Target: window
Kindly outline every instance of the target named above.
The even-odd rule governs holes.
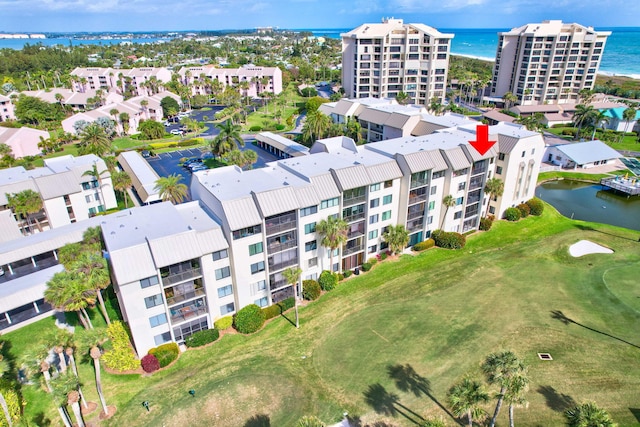
[[[378,198],[374,199],[373,198],[370,202],[370,208],[374,208],[379,206],[380,199]]]
[[[368,247],[368,253],[373,253],[377,252],[377,245],[373,245]]]
[[[454,219],[460,219],[462,216],[462,211],[459,211],[454,213]]]
[[[489,209],[489,213],[491,214],[495,214],[495,207],[491,206]]]
[[[499,166],[497,166],[496,169],[496,174],[501,175],[503,170],[503,168]]]
[[[531,155],[534,155],[535,153],[535,148],[532,148],[531,153]]]
[[[234,231],[233,232],[233,239],[235,240],[257,234],[261,233],[261,225],[256,225],[254,226],[253,226]]]
[[[462,191],[464,190],[466,186],[466,182],[462,182],[458,184],[458,191]]]
[[[432,186],[430,189],[430,195],[435,195],[437,192],[437,186]]]
[[[85,195],[85,199],[87,203],[90,203],[91,201],[91,196],[87,195],[86,197]]]
[[[378,222],[379,220],[379,216],[378,214],[374,214],[369,217],[369,224],[373,224]]]
[[[94,195],[94,200],[96,201],[100,201],[100,198],[99,193],[96,192]]]
[[[380,190],[381,186],[381,184],[379,183],[374,184],[370,185],[369,191],[372,192],[374,192]]]
[[[317,266],[318,263],[318,259],[319,258],[315,257],[308,260],[308,266],[309,268]]]
[[[267,289],[266,281],[264,280],[262,280],[252,284],[251,286],[253,293],[254,294],[263,291]]]
[[[316,230],[316,222],[312,222],[314,223],[305,224],[304,229],[305,234],[309,234],[315,232]]]
[[[441,178],[445,176],[445,171],[440,171],[438,172],[434,172],[432,175],[432,179],[436,179]]]
[[[235,306],[233,302],[228,304],[227,304],[220,307],[220,312],[223,316],[234,311],[235,311]]]
[[[249,252],[250,256],[252,256],[263,252],[263,242],[258,242],[258,243],[250,245],[249,246]]]
[[[373,230],[368,233],[368,238],[369,240],[377,238],[379,234],[378,230]]]
[[[83,182],[82,185],[83,190],[89,190],[91,187],[90,183],[86,182]]]
[[[252,263],[250,267],[251,269],[251,274],[255,274],[257,273],[265,270],[265,265],[264,261],[260,261],[258,262],[253,264]]]
[[[526,151],[522,151],[522,153],[521,157],[525,157],[526,153]]]
[[[260,307],[266,307],[268,304],[268,297],[264,297],[254,301],[254,303]]]
[[[231,267],[228,266],[218,269],[215,270],[215,274],[216,280],[220,280],[222,279],[230,276],[230,268]]]
[[[460,198],[456,198],[456,205],[460,205],[463,204],[464,200],[464,197],[458,197]]]
[[[150,308],[163,304],[163,300],[161,294],[157,294],[149,297],[144,298],[145,304],[147,309]]]
[[[393,185],[393,180],[388,180],[384,182],[384,188],[391,188]]]
[[[337,197],[335,198],[329,199],[321,201],[320,208],[321,209],[325,209],[331,207],[340,205],[339,204],[339,198]]]
[[[218,297],[221,298],[225,297],[232,294],[233,292],[233,287],[230,283],[230,285],[225,286],[217,289]]]
[[[390,210],[382,213],[382,220],[389,220],[391,217],[391,210]]]
[[[170,332],[165,332],[165,333],[154,336],[154,341],[156,346],[158,346],[167,342],[171,341],[171,336]]]
[[[318,209],[317,205],[313,206],[307,207],[306,208],[300,209],[300,217],[302,217],[317,213]]]
[[[165,313],[163,313],[149,318],[150,325],[152,328],[163,324],[167,323],[167,317]]]
[[[223,250],[215,252],[212,254],[214,262],[221,259],[228,258],[228,251],[225,249],[223,249]]]
[[[156,276],[151,276],[151,277],[140,280],[140,284],[143,289],[151,286],[156,285],[159,283],[158,277]]]
[[[433,210],[435,207],[435,201],[431,201],[428,206],[428,210]]]
[[[429,224],[429,225],[433,223],[433,216],[428,216],[427,219],[427,224]]]
[[[392,203],[392,195],[387,195],[383,197],[383,205],[386,205]]]
[[[503,153],[499,153],[498,158],[498,160],[502,160],[501,161],[505,159],[505,154]]]
[[[307,252],[318,249],[317,248],[317,242],[318,241],[314,240],[313,241],[305,243],[305,251]]]

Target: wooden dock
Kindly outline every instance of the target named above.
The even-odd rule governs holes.
[[[630,196],[640,195],[640,178],[633,178],[613,177],[608,178],[602,178],[600,182],[601,186],[605,189],[612,189],[626,194]]]

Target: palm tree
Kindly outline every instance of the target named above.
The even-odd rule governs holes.
[[[464,378],[461,382],[453,386],[448,393],[448,399],[452,409],[452,413],[458,417],[467,416],[468,420],[468,426],[473,427],[473,418],[478,418],[482,416],[487,412],[479,406],[489,401],[489,395],[480,382],[466,378]]]
[[[160,196],[163,201],[170,201],[174,204],[179,204],[187,197],[187,186],[179,181],[183,180],[181,174],[173,174],[166,177],[162,177],[157,180],[155,184],[155,190],[158,191]]]
[[[317,140],[326,137],[328,130],[331,125],[331,121],[330,117],[317,110],[309,113],[306,116],[305,122],[302,129],[302,138],[305,143],[311,144]]]
[[[497,396],[498,400],[493,416],[491,420],[490,427],[494,427],[506,393],[510,383],[516,375],[521,375],[526,372],[526,368],[523,362],[511,351],[503,351],[505,352],[491,354],[488,356],[482,366],[483,371],[489,384],[496,384],[500,386],[500,390]]]
[[[637,111],[634,107],[629,107],[623,111],[623,119],[625,122],[625,127],[624,134],[620,136],[619,142],[623,140],[625,134],[627,133],[630,122],[636,119]]]
[[[111,151],[111,142],[104,129],[98,124],[94,122],[87,125],[80,135],[80,147],[79,152],[81,155],[90,154],[94,154],[100,157]]]
[[[86,307],[95,303],[95,290],[89,287],[83,276],[75,272],[62,271],[55,274],[47,283],[47,288],[44,293],[45,301],[52,305],[55,309],[66,311],[73,311],[77,312],[79,318],[85,329],[93,329],[90,319],[86,311]]]
[[[509,417],[510,427],[514,427],[514,406],[522,407],[527,405],[528,403],[523,395],[528,391],[529,379],[524,373],[514,376],[510,381],[504,397],[505,402],[509,405]]]
[[[91,346],[90,355],[94,362],[96,381],[96,386],[99,397],[103,410],[104,414],[109,414],[109,410],[105,400],[104,395],[102,391],[101,380],[100,362],[99,360],[102,354],[100,348],[96,345],[92,347]]]
[[[395,98],[397,102],[401,105],[405,105],[411,102],[411,99],[410,99],[408,94],[402,91],[401,91],[399,92],[398,92]]]
[[[215,125],[220,131],[218,135],[211,141],[211,151],[218,155],[222,156],[232,150],[235,144],[238,148],[244,147],[244,141],[240,132],[242,128],[238,125],[234,125],[229,119],[223,122]]]
[[[565,415],[567,419],[567,423],[569,427],[615,427],[617,424],[612,421],[609,414],[605,410],[600,408],[594,403],[588,402],[590,403],[584,403],[566,411]]]
[[[444,224],[449,208],[455,206],[456,202],[455,198],[451,195],[448,195],[444,197],[442,202],[444,207],[446,208],[441,222],[440,229],[443,229]]]
[[[596,111],[592,105],[586,105],[580,104],[576,105],[576,109],[573,118],[574,125],[578,126],[576,137],[577,138],[579,137],[581,128],[584,124],[588,124],[592,122]]]
[[[297,287],[296,284],[299,282],[302,271],[299,267],[290,267],[282,272],[282,274],[287,283],[291,284],[292,288],[294,292],[295,310],[296,316],[296,328],[299,328],[298,305],[298,301],[299,295],[302,295],[302,289],[299,294],[295,291]]]
[[[29,219],[30,219],[32,214],[35,214],[41,211],[43,207],[43,201],[39,193],[31,189],[27,189],[17,193],[7,194],[7,205],[13,212],[16,216],[21,218],[26,222],[30,232],[32,232]],[[42,231],[42,227],[36,217],[36,223],[39,231]]]
[[[325,424],[320,420],[314,416],[303,416],[303,417],[299,419],[296,425],[296,427],[325,427]]]
[[[113,186],[115,190],[121,192],[123,196],[125,204],[125,208],[129,207],[128,206],[128,200],[127,189],[131,187],[132,182],[130,177],[126,171],[119,171],[113,173],[111,177],[112,179]]]
[[[130,126],[130,117],[128,113],[126,112],[122,112],[124,113],[120,113],[118,117],[123,129],[123,134],[127,134],[129,130]]]
[[[81,176],[89,176],[93,178],[98,183],[98,187],[100,194],[100,200],[101,204],[106,206],[106,203],[104,199],[104,194],[102,189],[103,187],[103,175],[105,174],[109,175],[109,170],[98,171],[97,162],[98,161],[94,161],[91,169],[84,172]]]
[[[77,272],[84,276],[87,284],[94,290],[99,302],[102,313],[108,325],[111,324],[102,295],[101,291],[107,288],[111,283],[109,272],[106,259],[102,257],[100,253],[92,252],[83,252],[72,266],[73,271]]]
[[[597,110],[596,111],[592,118],[592,123],[594,127],[591,140],[595,140],[595,136],[597,128],[601,127],[603,131],[606,124],[610,123],[610,119],[606,112]]]
[[[74,355],[74,349],[72,345],[70,345],[65,349],[65,353],[69,360],[69,364],[73,373],[79,381],[79,377]],[[89,407],[85,399],[80,386],[79,385],[78,390],[81,401],[85,409],[88,409]]]
[[[6,401],[4,396],[0,391],[0,405],[4,413],[7,424],[10,427],[12,427],[12,417],[9,411],[9,409]],[[7,362],[1,352],[4,345],[4,341],[0,343],[0,378],[8,371],[9,367]]]
[[[342,246],[346,242],[347,238],[348,226],[347,222],[340,218],[332,216],[329,216],[326,220],[324,219],[319,222],[316,227],[316,232],[323,237],[321,243],[324,246],[330,249],[330,271],[333,271],[333,258],[335,250]],[[341,272],[341,265],[339,265],[338,271]]]
[[[390,225],[387,229],[382,235],[383,240],[388,244],[393,254],[396,254],[400,252],[405,248],[408,243],[409,239],[409,234],[404,225]]]
[[[517,102],[518,98],[518,97],[511,92],[506,92],[502,97],[502,99],[505,104],[505,109],[509,109],[514,102]]]
[[[486,181],[484,191],[489,197],[487,205],[487,209],[485,212],[485,218],[489,212],[489,206],[491,202],[492,197],[501,197],[504,191],[504,182],[498,178],[491,178]]]

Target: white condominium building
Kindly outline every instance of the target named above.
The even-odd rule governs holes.
[[[102,90],[116,89],[122,95],[129,91],[133,96],[152,95],[163,90],[163,84],[171,81],[171,71],[163,67],[145,67],[129,69],[121,69],[94,67],[83,68],[77,67],[70,73],[72,80],[72,89],[77,92],[84,92],[89,89],[104,89]]]
[[[217,80],[221,90],[228,86],[237,87],[242,95],[254,98],[258,98],[262,92],[269,92],[277,95],[282,92],[282,71],[277,67],[265,67],[250,65],[246,65],[239,68],[217,68],[212,65],[206,65],[197,67],[182,67],[178,73],[180,76],[182,83],[190,86],[193,94],[208,95],[214,94],[214,85]]]
[[[578,101],[580,91],[584,89],[593,89],[607,39],[611,31],[596,31],[591,27],[587,27],[574,23],[570,24],[555,20],[534,24],[529,24],[500,33],[491,87],[491,96],[499,98],[509,91],[516,96],[519,104],[525,105],[551,103],[574,103]]]
[[[380,98],[384,97],[395,98],[401,91],[408,95],[410,103],[427,105],[434,97],[444,102],[449,62],[450,44],[454,34],[444,34],[433,28],[423,24],[404,24],[402,19],[385,19],[382,23],[364,24],[349,32],[342,34],[342,83],[348,97],[354,98],[373,97]]]

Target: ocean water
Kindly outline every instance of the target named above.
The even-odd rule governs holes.
[[[599,72],[603,74],[616,75],[622,75],[640,79],[640,27],[621,27],[607,28],[603,27],[596,30],[612,31],[612,35],[608,38]],[[510,30],[507,28],[479,29],[455,29],[439,28],[438,30],[444,33],[451,33],[455,35],[452,41],[452,54],[462,55],[480,58],[493,61],[495,57],[498,39],[498,32]],[[116,44],[121,42],[148,43],[167,41],[171,39],[150,38],[146,39],[116,38],[110,40],[58,38],[52,39],[0,39],[0,48],[20,49],[27,43],[41,43],[46,46],[51,46],[59,44],[64,46],[84,44]],[[332,38],[340,38],[340,33],[350,32],[351,28],[329,28],[325,29],[299,29],[295,31],[308,31],[317,36]]]

